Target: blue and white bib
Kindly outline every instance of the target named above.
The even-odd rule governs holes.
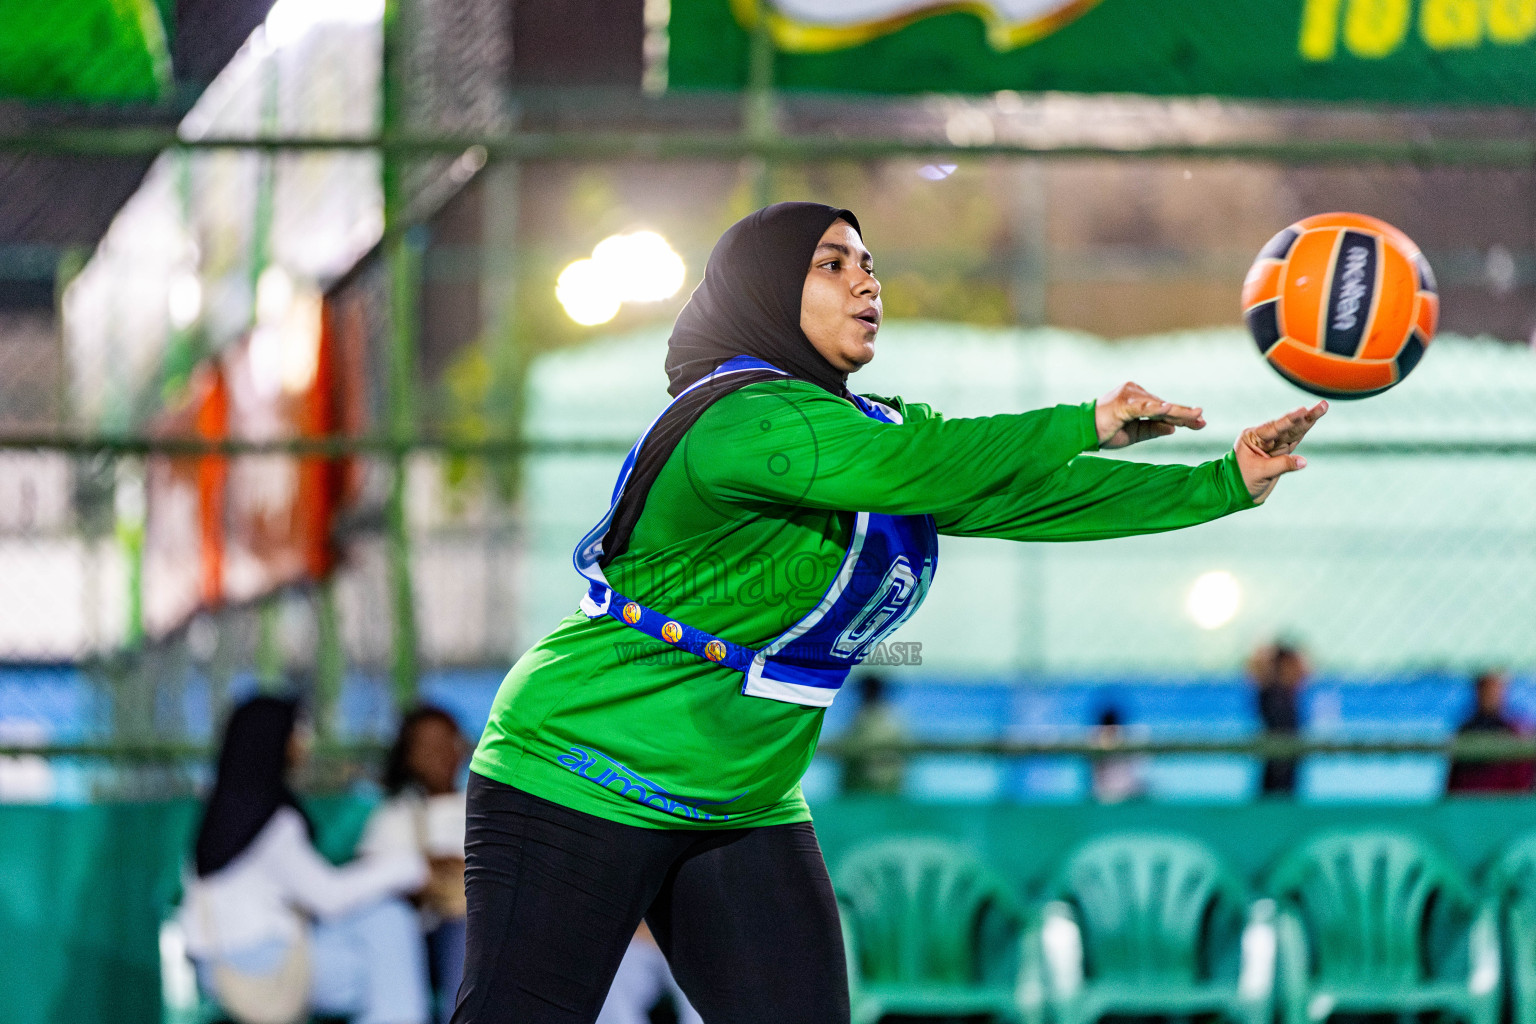
[[[852,534],[837,573],[813,609],[761,649],[753,649],[683,623],[614,591],[602,573],[606,542],[620,553],[657,472],[684,432],[712,402],[751,383],[790,376],[754,356],[736,356],[679,394],[642,434],[627,455],[614,488],[610,509],[574,550],[574,565],[589,584],[580,606],[589,619],[607,615],[647,635],[743,674],[743,694],[810,706],[830,706],[851,668],[912,615],[925,597],[937,563],[937,532],[933,516],[856,512]],[[887,423],[901,423],[901,415],[889,406],[854,395],[855,402],[866,416]],[[665,452],[641,451],[648,438],[662,437]],[[610,533],[618,521],[623,528],[620,536]]]

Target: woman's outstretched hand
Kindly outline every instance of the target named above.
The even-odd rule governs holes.
[[[1120,448],[1155,437],[1172,435],[1180,426],[1198,430],[1205,426],[1201,408],[1181,406],[1161,400],[1135,383],[1128,382],[1098,399],[1095,412],[1097,438],[1100,449]]]
[[[1328,411],[1327,401],[1320,401],[1310,409],[1299,408],[1267,423],[1244,430],[1234,445],[1238,466],[1253,502],[1261,503],[1267,498],[1281,475],[1304,468],[1307,464],[1305,458],[1291,454],[1314,423]]]

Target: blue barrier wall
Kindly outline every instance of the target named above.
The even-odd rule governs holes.
[[[1083,735],[1106,707],[1116,708],[1131,734],[1153,738],[1237,738],[1257,734],[1259,725],[1250,687],[1239,674],[1130,679],[1040,678],[983,681],[932,679],[891,683],[890,695],[913,738],[944,740],[1063,738]],[[1302,694],[1301,715],[1308,735],[1332,738],[1442,738],[1452,733],[1471,707],[1470,685],[1463,677],[1434,673],[1371,678],[1317,676]],[[1047,757],[1016,759],[927,755],[911,760],[904,795],[916,801],[1076,803],[1090,796],[1088,764],[1083,758]],[[0,742],[63,742],[106,737],[111,723],[111,706],[78,669],[56,666],[0,667]],[[1298,797],[1313,803],[1363,800],[1421,802],[1435,799],[1444,788],[1445,759],[1432,755],[1336,756],[1308,758],[1301,768]],[[1149,759],[1145,772],[1147,795],[1156,801],[1248,801],[1256,794],[1260,769],[1254,758],[1180,755]],[[470,736],[479,736],[503,673],[497,668],[436,671],[423,678],[421,696],[450,710]],[[355,675],[346,680],[339,705],[339,728],[343,738],[388,740],[396,723],[388,683],[383,677]],[[208,742],[215,731],[208,689],[194,680],[174,699],[164,698],[155,713],[160,734]],[[805,781],[808,797],[823,800],[837,794],[839,770],[830,759],[817,759]],[[87,797],[83,765],[61,765],[56,771],[54,801],[79,802]],[[1510,688],[1509,707],[1516,718],[1536,722],[1536,677],[1520,677]],[[847,692],[828,711],[824,736],[839,736],[857,711],[857,693]],[[233,693],[255,691],[254,678],[235,679]]]

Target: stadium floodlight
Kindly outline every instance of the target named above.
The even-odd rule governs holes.
[[[1235,577],[1225,570],[1205,572],[1195,580],[1186,598],[1185,607],[1194,622],[1202,629],[1213,630],[1225,625],[1234,618],[1241,602],[1241,588]]]
[[[651,230],[609,236],[594,247],[593,258],[612,278],[619,291],[619,299],[626,302],[651,302],[673,297],[682,286],[686,272],[683,261],[662,236]]]
[[[564,269],[557,280],[556,297],[570,318],[581,326],[595,326],[612,320],[617,314],[622,304],[616,284],[610,278],[604,267],[595,260],[588,258],[575,261]]]
[[[593,326],[611,321],[625,302],[658,302],[674,296],[683,285],[687,266],[661,235],[653,231],[643,230],[607,237],[596,245],[590,258],[578,260],[567,266],[557,280],[556,296],[571,319],[582,326]]]

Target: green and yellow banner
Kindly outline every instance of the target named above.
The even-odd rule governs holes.
[[[775,44],[774,84],[777,88],[879,93],[1029,91],[1107,92],[1366,102],[1508,105],[1536,103],[1536,0],[671,0],[669,83],[672,88],[739,89],[747,82],[752,33],[761,25]]]

